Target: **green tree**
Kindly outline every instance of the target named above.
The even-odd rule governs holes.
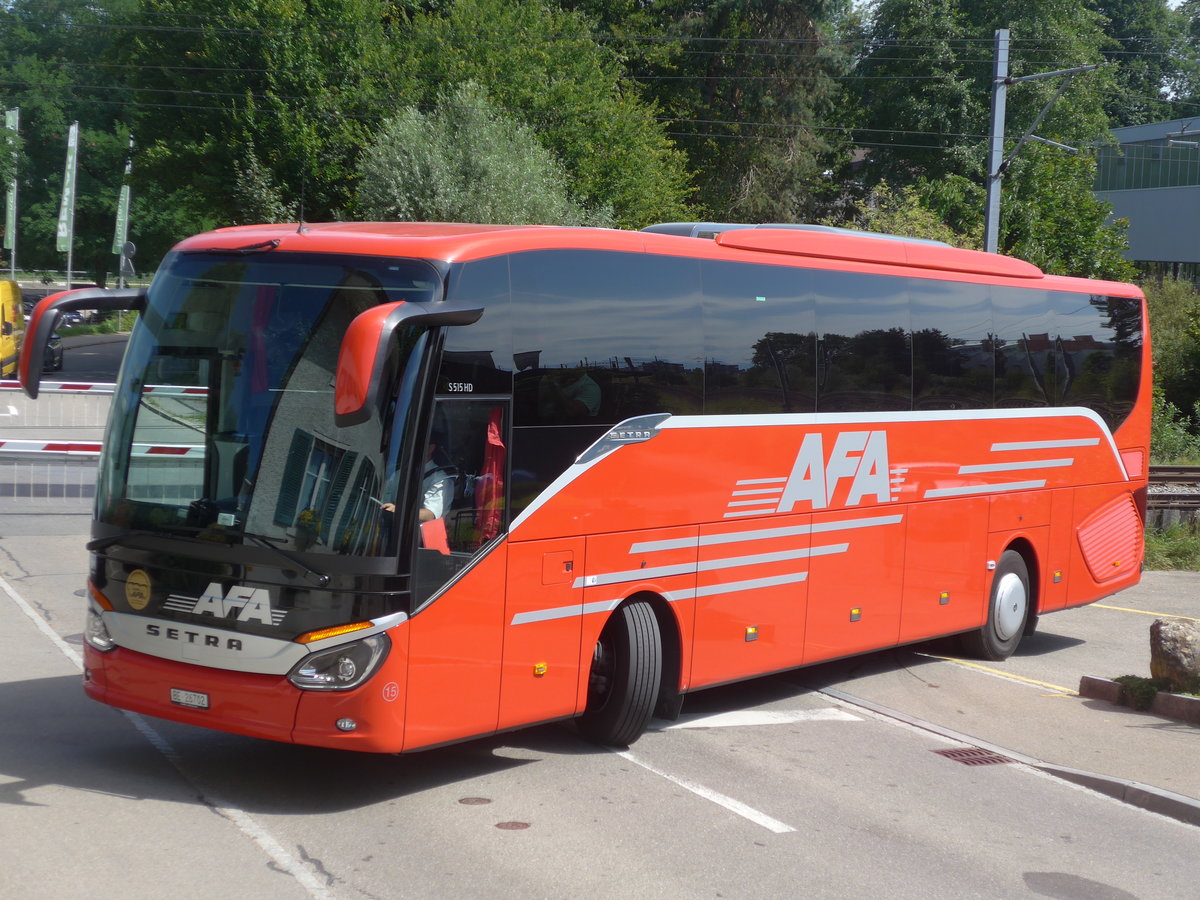
[[[840,95],[836,77],[843,74],[850,61],[833,37],[837,24],[852,13],[848,0],[717,0],[700,4],[687,0],[616,0],[577,0],[571,5],[599,18],[601,27],[624,51],[631,71],[670,120],[669,127],[695,173],[697,214],[727,220],[788,222],[814,219],[839,198],[840,186],[831,176],[848,155],[848,133],[833,121]]]
[[[398,103],[388,28],[395,14],[386,0],[250,0],[234,5],[221,0],[141,0],[136,13],[127,18],[128,34],[111,49],[109,60],[127,75],[130,121],[140,141],[135,183],[152,185],[178,207],[177,224],[187,223],[183,235],[215,221],[230,224],[301,214],[312,220],[329,219],[352,203],[357,158],[373,129]]]
[[[1007,252],[1037,265],[1047,272],[1122,281],[1134,280],[1135,270],[1125,257],[1127,220],[1110,223],[1111,206],[1093,193],[1095,161],[1087,156],[1074,156],[1052,148],[1029,147],[1005,179],[1002,222],[1002,242]]]
[[[75,214],[74,267],[102,283],[116,258],[111,253],[115,208],[129,134],[120,124],[120,105],[112,102],[115,81],[110,73],[85,64],[105,54],[110,38],[108,9],[76,0],[15,0],[0,7],[0,95],[4,108],[19,108],[21,121],[20,151],[16,160],[19,191],[17,254],[21,268],[64,269],[67,256],[56,249],[55,235],[61,197],[68,128],[74,120],[81,125]]]
[[[982,241],[982,227],[978,226],[966,233],[956,232],[932,207],[936,202],[928,183],[920,182],[907,185],[897,190],[892,188],[884,181],[875,186],[853,220],[849,222],[839,218],[826,218],[824,224],[837,225],[849,224],[867,231],[937,241],[968,249],[980,249]]]
[[[921,201],[939,213],[957,233],[966,233],[982,218],[995,29],[1006,26],[1011,32],[1010,74],[1017,77],[1102,63],[1102,48],[1110,41],[1101,28],[1105,20],[1084,0],[975,0],[879,0],[869,27],[870,40],[858,70],[864,120],[861,133],[878,143],[866,168],[868,181],[884,178],[897,187],[918,184]],[[1061,151],[1027,143],[1017,154],[1002,178],[1000,252],[1027,257],[1052,273],[1125,278],[1131,273],[1121,258],[1123,227],[1106,223],[1106,210],[1092,195],[1092,165],[1087,152],[1109,134],[1104,102],[1114,88],[1111,74],[1099,70],[1077,75],[1064,94],[1049,106],[1036,134],[1083,150],[1083,158],[1073,159]],[[1014,137],[1026,132],[1062,85],[1058,78],[1014,84],[1008,91],[1007,152],[1015,150]]]
[[[1147,284],[1146,291],[1149,313],[1155,382],[1161,388],[1166,402],[1192,416],[1200,402],[1200,294],[1191,284],[1175,281],[1166,281],[1160,284]]]
[[[1094,8],[1106,18],[1101,28],[1111,41],[1102,50],[1111,71],[1115,90],[1105,101],[1105,110],[1114,127],[1141,124],[1175,117],[1167,93],[1179,76],[1177,63],[1186,27],[1184,18],[1171,8],[1166,0],[1096,0]]]
[[[537,0],[459,0],[446,14],[424,13],[413,16],[411,36],[404,42],[405,69],[425,105],[433,102],[440,85],[471,81],[482,85],[498,108],[519,116],[566,167],[574,194],[591,209],[610,207],[619,226],[632,227],[685,217],[689,182],[684,157],[668,140],[651,104],[646,102],[635,84],[626,79],[621,59],[608,45],[595,41],[592,23],[580,13],[560,11]]]
[[[427,113],[409,107],[387,122],[363,155],[360,165],[358,208],[364,216],[382,219],[520,224],[611,225],[611,210],[590,211],[570,197],[566,172],[529,127],[497,112],[480,86],[469,82],[441,91],[433,108]]]

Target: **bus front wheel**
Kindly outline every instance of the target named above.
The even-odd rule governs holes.
[[[979,631],[962,635],[962,645],[968,654],[990,661],[1006,660],[1014,652],[1022,636],[1030,610],[1030,584],[1027,566],[1021,554],[1013,550],[1006,550],[998,563],[992,583],[987,620]]]
[[[603,630],[594,650],[586,709],[577,722],[580,732],[588,739],[603,745],[627,746],[644,732],[657,701],[662,673],[662,646],[659,625],[651,605],[643,600],[635,600],[618,608]]]

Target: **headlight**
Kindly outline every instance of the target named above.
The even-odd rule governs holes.
[[[101,652],[109,652],[117,646],[110,636],[102,617],[102,612],[94,604],[88,603],[84,637],[89,646]]]
[[[348,690],[358,687],[372,675],[386,656],[390,643],[386,635],[381,633],[329,650],[315,653],[300,662],[287,676],[296,687],[309,690]]]

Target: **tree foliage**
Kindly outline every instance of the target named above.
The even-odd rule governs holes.
[[[696,171],[697,211],[722,220],[794,222],[813,219],[839,198],[841,188],[827,176],[848,154],[849,132],[834,121],[841,94],[835,78],[846,73],[850,58],[833,38],[837,24],[851,13],[848,0],[719,0],[700,4],[686,0],[652,0],[648,2],[579,0],[571,5],[591,13],[625,51],[631,73],[639,79],[670,121],[671,132]]]
[[[674,149],[636,85],[626,80],[619,55],[592,37],[592,24],[580,13],[560,11],[538,0],[458,0],[446,14],[424,13],[413,17],[403,66],[422,102],[431,103],[442,84],[472,81],[483,86],[498,107],[522,118],[567,168],[576,195],[591,208],[611,207],[618,225],[632,227],[684,217],[689,178],[683,154]]]
[[[1002,27],[1010,30],[1009,75],[1019,77],[1101,64],[1112,41],[1102,27],[1110,21],[1085,0],[976,0],[881,0],[875,5],[867,48],[859,65],[863,135],[879,137],[866,168],[867,180],[886,178],[896,186],[919,185],[918,196],[956,231],[964,233],[981,218],[991,108],[994,35]],[[1123,224],[1106,222],[1108,210],[1092,193],[1094,169],[1090,151],[1106,138],[1110,122],[1105,107],[1119,86],[1111,68],[1077,74],[1060,96],[1064,76],[1011,84],[1007,90],[1006,153],[999,239],[1000,252],[1027,258],[1054,273],[1098,277],[1129,277],[1133,272],[1120,254],[1124,246]],[[1036,126],[1036,135],[1082,150],[1080,159],[1035,143],[1018,146],[1016,139]],[[977,190],[961,190],[963,184],[976,184]]]
[[[1001,249],[1062,273],[1125,277],[1120,230],[1091,197],[1090,153],[1111,127],[1196,110],[1182,101],[1200,100],[1200,0],[1186,0],[1177,12],[1162,0],[719,0],[240,0],[8,0],[0,9],[0,102],[20,108],[21,262],[61,268],[53,242],[67,126],[79,120],[82,132],[76,258],[100,279],[111,265],[112,217],[129,135],[135,139],[133,236],[145,266],[186,233],[239,222],[364,216],[364,155],[400,120],[429,129],[449,118],[507,135],[517,169],[534,166],[534,142],[548,154],[535,167],[565,216],[604,217],[625,228],[689,217],[771,222],[825,219],[926,233],[950,229],[955,243],[974,247],[982,219],[994,30],[1006,26],[1012,33],[1011,72],[1015,77],[1097,63],[1103,68],[1077,76],[1038,125],[1037,134],[1081,149],[1079,158],[1030,144],[1017,152],[1003,179]],[[1009,152],[1062,82],[1050,78],[1009,87]],[[447,107],[457,86],[480,85],[491,119],[478,121],[473,106]],[[464,157],[445,144],[447,178]],[[491,173],[501,171],[497,154],[477,146]],[[0,177],[10,156],[0,145]]]
[[[497,112],[480,86],[469,81],[441,91],[433,108],[427,114],[414,107],[403,110],[385,125],[362,156],[358,193],[359,210],[364,216],[384,220],[611,225],[611,210],[590,211],[571,197],[565,168],[538,140],[531,128]]]

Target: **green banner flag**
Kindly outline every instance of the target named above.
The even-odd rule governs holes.
[[[121,187],[119,192],[114,239],[111,252],[120,256],[128,239],[129,212],[131,197],[130,180],[132,169],[132,159],[133,141],[131,137],[130,142],[130,155],[127,159]]]
[[[19,130],[19,107],[5,111],[5,128],[12,133],[11,139],[14,147],[13,156],[13,173],[6,194],[6,210],[3,248],[12,251],[16,246],[17,194],[18,185],[16,173],[17,160],[16,143]]]
[[[78,122],[73,122],[69,129],[67,153],[64,175],[62,199],[58,221],[56,247],[59,252],[69,252],[72,245],[78,146]]]

